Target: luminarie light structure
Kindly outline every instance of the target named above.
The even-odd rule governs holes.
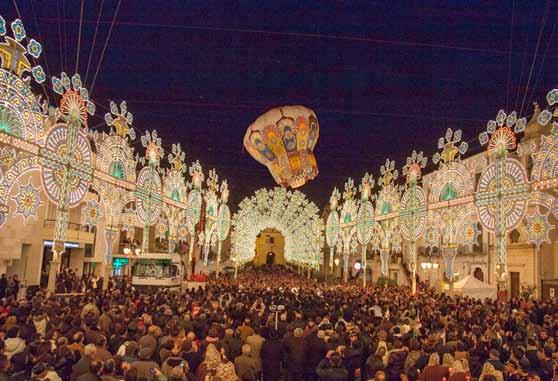
[[[458,235],[467,219],[468,214],[473,209],[455,201],[474,193],[474,182],[472,174],[460,161],[462,155],[468,151],[468,144],[462,140],[462,134],[461,130],[454,131],[449,127],[444,136],[438,139],[438,149],[441,151],[434,153],[433,162],[438,165],[438,170],[433,176],[430,189],[429,200],[431,207],[429,218],[432,229],[438,229],[439,242],[437,246],[441,246],[441,252],[445,267],[445,273],[450,285],[450,294],[453,290],[454,272],[453,268],[459,245],[462,237]]]
[[[373,177],[367,173],[366,173],[362,179],[359,188],[361,194],[359,207],[356,220],[356,235],[361,247],[361,262],[360,269],[363,273],[362,280],[363,288],[366,288],[367,282],[367,246],[371,239],[373,234],[373,229],[375,222],[375,215],[374,208],[370,200],[372,189],[375,184]]]
[[[239,205],[239,210],[233,216],[232,221],[233,231],[231,236],[232,246],[231,258],[236,266],[252,260],[255,254],[257,235],[266,228],[273,228],[280,231],[285,239],[285,258],[288,262],[315,267],[319,266],[322,254],[316,255],[316,235],[320,244],[323,243],[323,223],[319,216],[317,206],[308,200],[304,194],[298,191],[289,191],[281,187],[277,187],[273,189],[258,189],[253,196],[243,199]]]
[[[527,208],[527,201],[530,197],[530,188],[525,168],[518,160],[508,157],[508,153],[517,147],[516,134],[524,130],[526,123],[525,117],[518,120],[515,111],[508,115],[500,109],[495,120],[488,121],[487,130],[479,135],[479,140],[483,145],[488,144],[487,154],[494,161],[482,172],[478,185],[475,201],[482,226],[496,235],[496,272],[500,289],[504,291],[507,287],[507,279],[506,232],[515,228],[524,216]]]
[[[424,190],[418,184],[421,178],[421,171],[426,166],[427,158],[422,151],[418,153],[414,150],[411,156],[407,158],[407,162],[403,169],[403,173],[406,177],[406,190],[403,195],[401,201],[400,211],[401,233],[403,237],[409,241],[409,266],[411,274],[411,292],[414,296],[416,292],[416,277],[417,265],[416,242],[422,234],[424,230],[427,212],[426,207],[426,198]]]

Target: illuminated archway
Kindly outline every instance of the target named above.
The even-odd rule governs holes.
[[[277,187],[273,189],[259,189],[253,196],[245,198],[239,205],[239,210],[233,217],[232,247],[231,258],[235,263],[244,263],[253,259],[256,252],[256,240],[258,235],[266,229],[274,229],[280,232],[284,237],[284,256],[286,261],[307,265],[317,268],[322,260],[321,248],[323,244],[323,223],[318,214],[319,210],[316,205],[308,200],[304,194],[298,191],[288,191],[284,188]]]

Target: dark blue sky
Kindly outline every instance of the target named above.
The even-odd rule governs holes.
[[[422,150],[430,156],[435,152],[437,139],[449,127],[463,130],[464,139],[470,141],[470,153],[480,150],[476,137],[500,108],[531,114],[533,100],[541,101],[548,90],[557,86],[558,63],[556,22],[558,18],[558,2],[531,1],[453,2],[369,1],[293,2],[275,1],[239,2],[234,6],[222,6],[232,2],[123,0],[91,94],[99,107],[93,125],[103,126],[102,117],[109,100],[127,100],[137,130],[157,129],[167,150],[173,141],[181,141],[189,162],[198,158],[206,170],[215,166],[219,175],[229,180],[233,206],[256,189],[275,185],[269,173],[242,148],[242,137],[248,125],[268,108],[288,104],[301,104],[316,110],[322,132],[315,151],[320,171],[316,179],[300,189],[321,207],[327,200],[333,186],[341,187],[349,175],[359,180],[366,170],[378,176],[379,166],[390,156],[399,168],[413,149]],[[41,60],[49,75],[75,72],[81,0],[18,0],[18,8],[29,35],[41,41],[45,52]],[[85,0],[78,69],[85,80],[91,51],[92,57],[85,86],[90,89],[119,0]],[[5,1],[0,11],[9,23],[18,15],[12,1]],[[96,30],[96,45],[91,49]]]

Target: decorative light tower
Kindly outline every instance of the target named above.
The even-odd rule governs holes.
[[[186,213],[186,227],[190,236],[190,240],[188,257],[186,261],[186,268],[188,273],[190,267],[190,262],[192,261],[194,252],[194,247],[196,240],[196,230],[201,216],[202,198],[202,194],[201,190],[204,179],[204,175],[199,161],[195,161],[190,167],[189,172],[192,180],[186,186],[192,190],[188,193]]]
[[[526,121],[525,117],[518,120],[515,111],[508,115],[500,109],[495,120],[488,121],[487,130],[479,135],[479,140],[482,145],[488,144],[487,153],[492,162],[483,172],[479,180],[475,201],[482,225],[496,236],[496,271],[499,289],[507,290],[507,272],[506,233],[517,226],[525,214],[527,201],[530,197],[530,188],[526,171],[524,167],[518,160],[508,157],[508,153],[517,147],[516,134],[521,132],[525,129]]]
[[[356,226],[356,234],[358,241],[361,245],[362,254],[361,261],[361,268],[363,275],[362,282],[363,288],[366,288],[367,282],[367,257],[366,252],[367,246],[371,239],[373,234],[373,229],[375,222],[375,215],[373,206],[370,201],[371,191],[375,183],[373,177],[367,173],[366,173],[363,178],[359,187],[361,194],[361,198],[360,205],[358,210]]]
[[[427,211],[425,194],[423,189],[417,185],[421,178],[421,170],[426,166],[427,160],[422,151],[418,153],[414,150],[411,156],[407,158],[406,164],[403,168],[403,173],[406,177],[406,190],[403,195],[401,200],[400,213],[401,233],[403,237],[409,241],[409,264],[411,275],[411,291],[412,295],[416,295],[416,280],[417,264],[416,241],[422,234],[424,230]]]
[[[334,251],[339,239],[340,233],[340,222],[339,215],[337,211],[338,203],[340,196],[338,189],[335,187],[330,198],[330,209],[326,225],[326,242],[330,250],[329,256],[328,263],[325,267],[325,276],[327,281],[327,275],[329,271],[333,271],[334,257]]]
[[[40,148],[39,154],[42,158],[42,181],[48,198],[56,207],[56,219],[54,232],[53,253],[53,258],[49,274],[48,288],[49,292],[54,292],[56,277],[60,263],[59,256],[64,250],[64,244],[69,221],[69,210],[78,206],[86,194],[92,181],[92,153],[87,134],[87,123],[88,115],[94,115],[95,107],[93,103],[89,101],[88,92],[83,86],[79,74],[75,74],[71,79],[63,72],[60,78],[52,77],[53,90],[62,96],[60,102],[59,108],[53,111],[55,119],[60,119],[61,123],[54,124],[48,132],[44,147]]]
[[[440,230],[441,246],[441,254],[445,264],[445,274],[449,281],[449,293],[453,294],[454,273],[453,268],[458,246],[458,233],[460,226],[464,223],[464,219],[467,209],[465,205],[453,205],[452,200],[456,199],[465,195],[462,189],[472,187],[472,184],[466,184],[460,185],[463,180],[467,178],[466,171],[464,167],[459,163],[461,155],[465,154],[468,148],[468,143],[461,141],[462,135],[461,129],[454,132],[451,128],[448,128],[444,137],[439,138],[438,143],[438,148],[442,153],[436,153],[433,157],[434,164],[439,164],[439,177],[441,182],[432,186],[433,189],[432,194],[438,195],[438,199],[431,201],[442,202],[442,207],[436,216]],[[457,174],[459,178],[454,178],[453,173]]]
[[[179,237],[178,238],[180,224],[184,218],[184,209],[181,208],[181,204],[185,204],[187,195],[184,175],[186,172],[186,165],[184,164],[185,154],[181,148],[180,143],[172,145],[172,151],[167,158],[171,167],[165,171],[165,175],[163,187],[163,194],[168,198],[168,202],[163,204],[163,208],[167,218],[166,232],[168,235],[168,253],[174,253]]]
[[[354,182],[352,178],[349,178],[345,184],[345,190],[343,194],[343,204],[341,208],[340,223],[340,229],[343,252],[344,281],[347,282],[349,273],[349,259],[351,247],[351,243],[356,232],[356,219],[358,207],[354,197],[356,190],[354,186]]]
[[[221,257],[222,245],[223,241],[227,238],[229,233],[231,222],[231,217],[230,210],[227,204],[229,196],[229,190],[227,181],[223,180],[220,187],[220,194],[218,216],[216,231],[216,235],[218,240],[217,263],[217,277],[219,276]]]
[[[210,246],[214,246],[217,240],[216,227],[217,229],[219,202],[217,193],[219,180],[215,170],[213,169],[209,171],[209,175],[207,181],[207,189],[204,196],[205,200],[205,223],[203,249],[203,257],[204,265],[207,266]]]
[[[380,222],[375,227],[380,239],[373,241],[379,245],[381,264],[381,273],[385,276],[389,276],[389,261],[392,250],[401,250],[401,236],[398,227],[398,223],[400,203],[400,188],[393,183],[398,177],[398,172],[395,168],[395,162],[388,159],[387,158],[385,164],[380,167],[381,176],[378,181],[381,188],[376,198],[376,220]]]
[[[135,140],[135,132],[131,125],[133,121],[133,114],[128,111],[126,101],[122,101],[119,107],[115,102],[110,101],[110,112],[106,113],[104,117],[106,123],[110,128],[109,133],[94,134],[94,138],[97,148],[97,162],[96,167],[101,170],[97,172],[92,187],[97,191],[105,211],[104,231],[105,243],[105,270],[103,280],[103,289],[108,288],[108,279],[112,272],[112,260],[113,246],[118,236],[120,221],[122,217],[122,211],[127,203],[129,191],[119,182],[135,183],[137,162],[128,141]],[[123,229],[133,231],[132,217],[135,221],[135,212],[126,213]]]
[[[146,148],[145,157],[141,158],[141,162],[144,166],[140,171],[137,178],[135,194],[136,198],[137,214],[139,218],[144,224],[142,246],[142,252],[145,253],[149,252],[150,234],[150,228],[158,221],[162,208],[162,181],[160,175],[160,160],[165,156],[161,144],[161,139],[158,137],[156,129],[150,133],[147,131],[141,138],[142,146]],[[147,159],[147,165],[144,164]]]

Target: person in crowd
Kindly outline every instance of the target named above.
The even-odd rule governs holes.
[[[348,379],[349,375],[349,371],[344,367],[341,355],[337,352],[330,350],[326,355],[326,357],[322,360],[321,360],[316,369],[316,374],[319,380],[320,381],[344,381]]]
[[[256,360],[253,356],[252,348],[250,344],[244,344],[242,347],[242,355],[237,357],[234,361],[235,368],[237,376],[241,379],[250,378],[256,379],[258,372],[258,366]]]

